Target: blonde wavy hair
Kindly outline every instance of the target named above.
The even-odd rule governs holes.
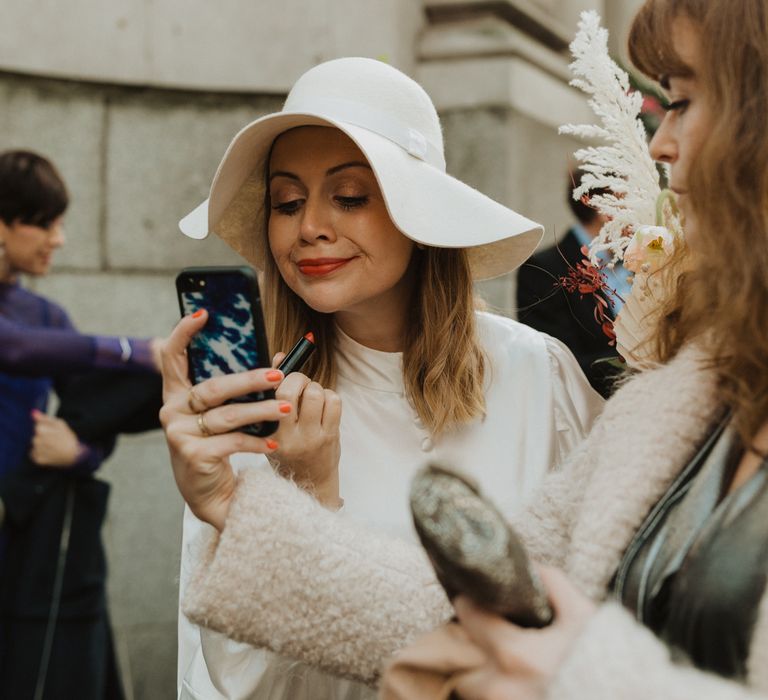
[[[710,133],[690,168],[687,188],[697,219],[696,236],[675,289],[662,314],[658,339],[659,360],[667,361],[685,344],[696,339],[705,349],[717,374],[723,399],[732,410],[744,444],[750,445],[756,432],[768,416],[768,132],[764,121],[768,112],[768,0],[647,0],[634,20],[629,37],[630,58],[645,75],[657,80],[666,75],[687,76],[693,73],[674,48],[672,25],[677,18],[687,18],[696,26],[702,38],[699,82],[711,107]]]
[[[487,360],[477,338],[474,310],[482,304],[474,294],[468,259],[465,250],[427,247],[422,250],[414,247],[413,271],[416,281],[410,306],[403,358],[403,376],[407,397],[423,423],[435,436],[472,421],[485,413],[484,382]],[[272,349],[287,350],[310,329],[315,335],[317,348],[302,371],[327,388],[335,388],[337,373],[335,356],[336,330],[333,315],[316,312],[287,286],[270,252],[265,255],[263,283],[264,312],[269,342]],[[262,235],[267,236],[268,220],[264,223]],[[271,207],[268,200],[264,209],[269,217]]]

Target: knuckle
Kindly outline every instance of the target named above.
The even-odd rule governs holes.
[[[334,406],[340,406],[342,402],[341,397],[334,391],[329,389],[325,389],[325,400],[327,404]]]
[[[232,447],[235,452],[243,452],[247,450],[248,444],[247,435],[241,432],[237,432],[232,434]]]
[[[237,424],[238,416],[238,406],[233,404],[223,405],[219,410],[218,414],[225,427],[231,427]]]
[[[183,431],[177,420],[172,422],[168,423],[165,429],[166,438],[169,444],[175,447],[179,445],[183,442]]]
[[[183,462],[194,467],[196,462],[197,452],[192,444],[188,441],[183,441],[176,445],[176,450]]]
[[[159,412],[159,419],[162,427],[167,430],[168,426],[170,426],[174,416],[176,412],[167,402],[161,408]]]

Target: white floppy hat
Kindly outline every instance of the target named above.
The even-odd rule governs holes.
[[[366,58],[342,58],[323,63],[302,74],[291,90],[281,111],[261,118],[244,127],[231,142],[215,174],[208,199],[180,221],[180,228],[187,236],[202,240],[212,230],[257,268],[263,269],[266,244],[263,233],[267,159],[276,136],[294,127],[313,125],[336,127],[350,137],[365,155],[378,181],[390,217],[399,231],[419,244],[448,248],[467,248],[474,279],[489,279],[514,269],[532,254],[543,234],[542,226],[498,203],[446,173],[442,134],[438,115],[428,95],[415,81],[383,62]]]

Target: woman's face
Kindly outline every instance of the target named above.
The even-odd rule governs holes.
[[[670,164],[670,188],[678,194],[678,202],[686,222],[686,233],[695,235],[696,223],[695,213],[691,210],[688,194],[688,177],[692,163],[698,154],[710,130],[711,110],[702,85],[703,64],[701,55],[700,32],[692,22],[685,18],[678,18],[673,25],[674,45],[680,57],[692,70],[692,75],[683,77],[671,75],[667,77],[669,105],[666,115],[650,144],[651,155],[655,160]]]
[[[363,153],[342,131],[325,127],[302,127],[285,132],[275,141],[269,167],[269,188],[271,207],[268,226],[269,245],[281,275],[290,288],[317,312],[328,313],[355,310],[360,312],[379,311],[393,303],[402,305],[409,292],[409,278],[406,274],[413,252],[413,242],[398,231],[390,219],[377,181]]]
[[[49,272],[54,251],[64,244],[63,215],[56,219],[46,228],[17,221],[10,225],[0,222],[0,239],[4,244],[5,262],[11,275],[22,273],[34,276],[43,276]]]

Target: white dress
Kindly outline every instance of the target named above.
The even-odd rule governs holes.
[[[485,313],[476,314],[479,338],[490,360],[486,378],[486,417],[437,439],[431,437],[404,396],[400,354],[370,350],[339,332],[337,391],[342,399],[340,487],[345,506],[338,516],[354,519],[396,536],[414,538],[407,497],[412,474],[430,460],[468,472],[505,513],[511,514],[539,482],[588,432],[603,403],[598,394],[592,390],[570,352],[556,340],[509,319]],[[188,700],[374,700],[375,691],[352,681],[335,678],[308,666],[230,640],[214,632],[193,625],[179,613],[179,699]],[[206,528],[186,509],[184,523],[180,588],[181,599]],[[262,455],[233,455],[233,468],[245,469],[264,462]]]

